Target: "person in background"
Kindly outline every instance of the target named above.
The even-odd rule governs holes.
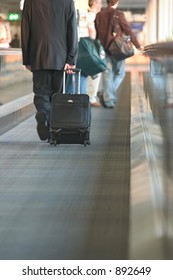
[[[7,23],[3,21],[2,17],[0,17],[0,47],[3,48],[7,48],[9,47],[9,43],[11,40],[11,36],[10,27],[8,21]]]
[[[95,22],[97,37],[101,42],[106,52],[107,70],[102,73],[102,78],[103,92],[101,92],[100,98],[105,108],[114,108],[116,102],[117,96],[116,92],[122,81],[125,75],[125,60],[119,61],[114,59],[109,55],[108,48],[114,36],[113,33],[115,20],[114,22],[115,9],[117,9],[119,2],[118,0],[107,0],[108,7],[97,14]],[[120,34],[124,33],[130,36],[131,41],[138,50],[141,51],[143,50],[134,33],[128,23],[123,12],[118,9],[118,15],[117,32]]]
[[[102,5],[102,0],[94,1],[96,0],[89,0],[88,3],[89,8],[88,15],[88,25],[87,23],[89,37],[93,38],[91,39],[96,39],[96,33],[95,22],[96,14],[101,11]],[[97,77],[91,77],[90,83],[94,86],[92,88],[93,92],[91,93],[89,93],[89,95],[91,106],[96,107],[101,107],[101,103],[98,100],[97,93],[99,90],[99,86],[101,77],[101,73],[100,73],[95,76]]]
[[[87,14],[87,32],[89,37],[93,39],[97,38],[96,37],[96,31],[94,22],[96,17],[96,14],[101,10],[102,4],[102,0],[89,0],[88,2],[89,10]],[[100,73],[94,80],[94,89],[93,93],[89,96],[90,100],[91,106],[96,107],[100,107],[101,105],[99,101],[97,99],[97,93],[100,80]],[[76,86],[75,85],[75,90],[74,88],[72,75],[68,75],[67,79],[66,90],[67,93],[77,93],[77,86]],[[87,76],[81,74],[81,78],[80,93],[82,94],[86,94],[87,92]],[[76,74],[76,85],[77,85],[77,76]],[[82,73],[82,68],[81,71]]]
[[[62,93],[63,75],[64,68],[68,73],[72,73],[68,68],[75,68],[78,46],[77,29],[76,14],[73,0],[46,0],[25,0],[22,13],[21,30],[21,41],[22,47],[23,63],[28,70],[32,71],[33,75],[34,104],[36,108],[37,112],[35,117],[37,122],[37,131],[41,140],[45,140],[49,138],[49,126],[51,97],[53,93]]]
[[[20,46],[19,38],[17,33],[15,34],[14,35],[14,36],[11,42],[10,43],[10,47],[13,48],[19,48]]]

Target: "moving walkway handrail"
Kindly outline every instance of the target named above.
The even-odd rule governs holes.
[[[21,49],[22,48],[0,48],[0,56],[3,55],[11,55],[22,54]]]
[[[144,51],[149,57],[158,56],[173,56],[173,41],[169,41],[167,42],[163,42],[147,45],[149,46],[145,46]]]

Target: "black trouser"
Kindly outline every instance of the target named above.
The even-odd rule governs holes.
[[[49,124],[50,113],[50,109],[51,97],[53,93],[62,93],[63,75],[63,71],[57,70],[36,70],[38,71],[33,71],[33,90],[35,95],[34,96],[34,104],[36,108],[36,109],[39,113],[41,111],[45,113],[47,121]]]

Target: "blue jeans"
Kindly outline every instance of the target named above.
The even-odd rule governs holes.
[[[117,90],[119,87],[121,83],[124,78],[125,74],[125,62],[124,60],[120,61],[117,61],[113,59],[109,56],[106,56],[107,64],[107,70],[102,73],[103,92],[103,98],[105,102],[107,102],[111,101],[115,102],[117,98]]]
[[[73,93],[78,93],[78,73],[74,74],[76,75],[70,74],[67,75],[66,88],[66,93],[70,93],[75,94]],[[87,76],[85,76],[81,74],[80,89],[80,93],[82,94],[86,94],[87,90]],[[73,77],[76,80],[74,81],[73,82]]]

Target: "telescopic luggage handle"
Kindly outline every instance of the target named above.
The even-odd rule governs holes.
[[[74,75],[76,73],[78,73],[78,89],[77,94],[80,94],[80,87],[81,73],[81,69],[77,68],[67,68],[69,69],[64,69],[63,74],[63,94],[67,93],[66,92],[66,88],[65,90],[66,86],[66,74],[70,75]],[[71,74],[69,74],[66,72],[70,70],[74,72],[75,73]]]

